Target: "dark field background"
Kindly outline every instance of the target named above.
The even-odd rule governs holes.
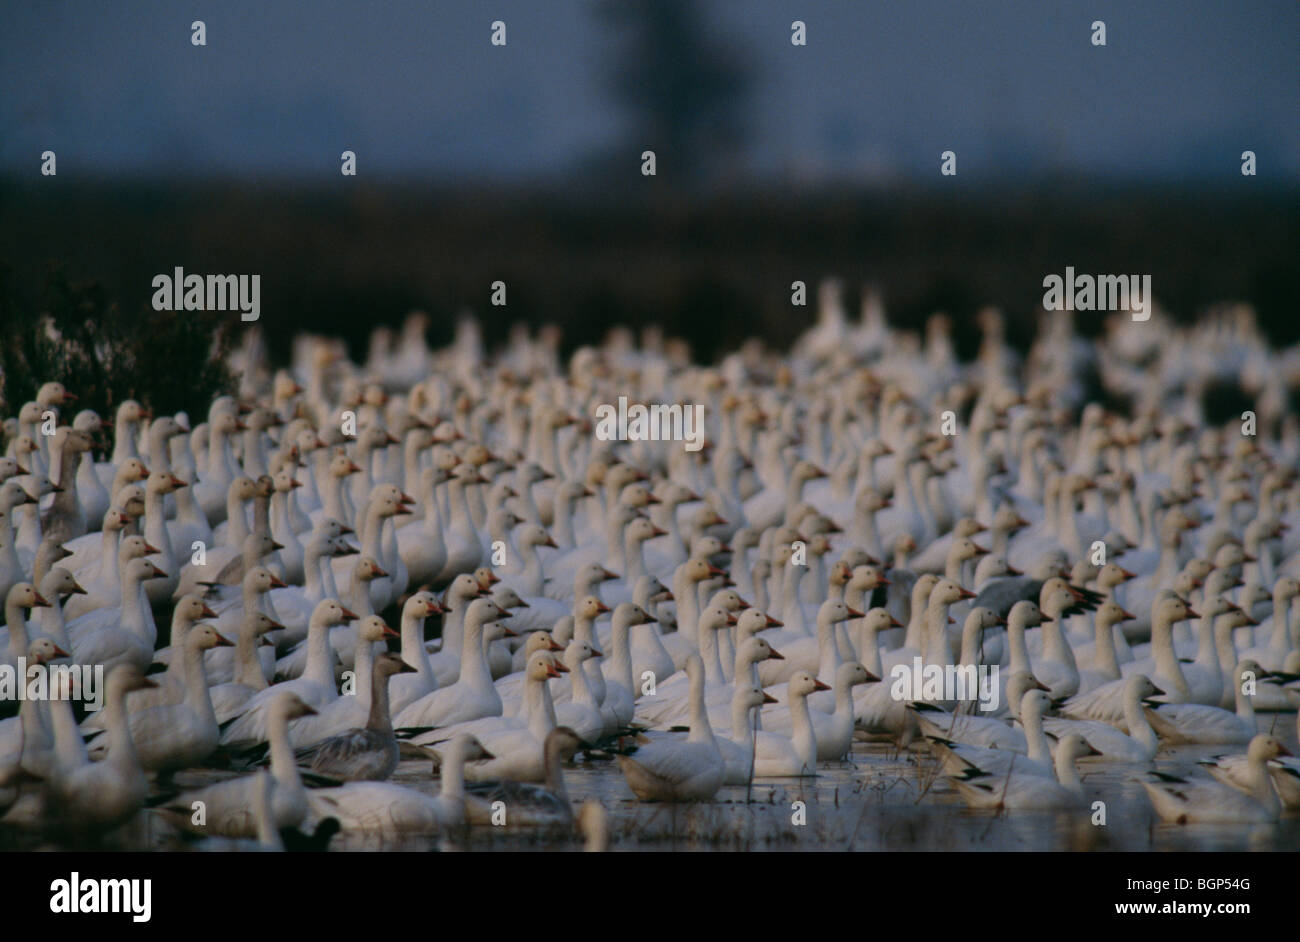
[[[0,184],[0,254],[7,296],[18,310],[40,308],[52,270],[75,283],[93,282],[145,331],[156,316],[150,307],[151,278],[178,265],[193,273],[256,273],[262,275],[262,326],[278,359],[287,356],[289,337],[301,328],[342,336],[360,358],[371,328],[380,323],[398,324],[412,308],[432,314],[431,343],[449,340],[457,316],[468,309],[483,321],[489,341],[515,322],[560,324],[566,348],[599,340],[612,325],[661,324],[707,361],[753,335],[779,348],[791,342],[815,315],[817,282],[830,275],[844,280],[846,309],[856,318],[862,288],[878,287],[893,323],[917,328],[936,310],[953,316],[960,352],[969,356],[978,340],[972,315],[986,303],[1007,311],[1015,343],[1031,338],[1047,273],[1151,273],[1156,300],[1176,318],[1188,320],[1216,301],[1248,301],[1276,344],[1300,341],[1300,193],[1292,189],[1261,190],[1251,178],[1214,192],[1054,181],[969,192],[936,187],[881,191],[683,193],[653,178],[636,180],[622,197],[584,195],[581,188],[437,190],[404,185],[374,186],[346,178],[329,187],[285,184],[85,185],[56,179],[32,185]],[[799,278],[809,285],[809,307],[790,306],[790,283]],[[1078,330],[1095,334],[1105,314],[1076,313]],[[490,284],[507,282],[508,306],[490,306]]]

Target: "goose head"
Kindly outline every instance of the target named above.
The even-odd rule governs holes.
[[[785,660],[784,656],[777,651],[767,640],[759,637],[751,637],[742,643],[738,650],[738,655],[742,663],[750,664],[770,659],[775,660]]]
[[[215,627],[209,624],[201,624],[196,626],[185,636],[185,648],[189,650],[208,650],[218,647],[232,647],[233,643],[220,634]]]
[[[397,654],[389,652],[383,652],[375,658],[373,668],[374,675],[382,681],[392,676],[402,673],[418,673],[417,669],[407,663]]]
[[[1109,599],[1097,608],[1096,617],[1097,624],[1107,628],[1125,621],[1134,619],[1133,615],[1112,599]]]
[[[478,585],[481,592],[486,593],[495,585],[501,581],[500,577],[496,575],[491,568],[484,566],[475,570],[473,574],[474,578]]]
[[[480,628],[489,622],[511,617],[510,613],[488,598],[479,598],[471,602],[466,613],[466,629]]]
[[[871,632],[878,632],[887,630],[891,628],[902,628],[902,624],[884,607],[876,607],[869,610],[864,617],[863,625]]]
[[[558,548],[554,540],[544,527],[536,524],[525,524],[519,528],[516,540],[520,547],[541,547]]]
[[[863,617],[864,613],[851,607],[841,600],[827,599],[819,608],[817,619],[818,625],[829,625],[850,619]]]
[[[124,569],[125,578],[133,584],[137,584],[155,578],[166,578],[167,574],[148,559],[138,558],[130,561]]]
[[[1192,609],[1189,603],[1181,597],[1174,596],[1157,601],[1154,606],[1153,616],[1153,624],[1162,624],[1168,627],[1179,621],[1199,617],[1199,613]]]
[[[1008,614],[1007,621],[1008,628],[1014,628],[1022,631],[1042,624],[1043,615],[1037,604],[1030,600],[1022,600],[1015,603]]]
[[[734,589],[726,588],[714,594],[711,598],[709,604],[721,608],[730,613],[736,612],[749,607],[749,603],[744,600]]]
[[[442,608],[437,599],[430,591],[420,591],[409,597],[403,606],[402,614],[403,618],[414,618],[422,620],[433,615],[444,614],[446,610]]]
[[[1017,671],[1012,674],[1008,681],[1006,689],[1009,702],[1018,705],[1022,702],[1025,693],[1032,689],[1046,692],[1050,692],[1048,687],[1042,684],[1028,671]]]
[[[525,672],[525,676],[528,680],[543,683],[549,679],[559,677],[561,673],[568,672],[568,668],[556,659],[554,654],[545,650],[541,650],[530,655]]]
[[[1151,679],[1143,674],[1134,674],[1129,676],[1124,685],[1124,690],[1126,701],[1139,702],[1146,702],[1153,707],[1159,704],[1153,698],[1164,695],[1165,691],[1155,685]]]
[[[193,625],[203,618],[217,618],[217,615],[199,595],[191,593],[183,596],[177,603],[173,613],[173,634],[177,625]]]
[[[525,664],[529,663],[534,655],[540,652],[562,652],[564,647],[556,643],[549,632],[544,630],[540,630],[529,633],[525,645]]]
[[[283,629],[283,625],[264,613],[258,611],[254,611],[246,614],[241,623],[240,629],[241,635],[248,635],[256,639],[271,631]]]
[[[728,627],[731,623],[732,617],[729,611],[719,606],[711,605],[700,614],[698,621],[698,626],[701,631],[719,631]]]
[[[736,686],[732,699],[733,706],[739,705],[747,711],[752,709],[759,708],[770,703],[777,703],[776,699],[769,695],[759,685],[749,684]]]
[[[831,690],[829,686],[817,679],[809,670],[798,670],[790,679],[787,686],[787,694],[791,702],[803,698],[812,693],[818,691]]]
[[[574,610],[574,616],[584,618],[590,620],[594,620],[602,614],[611,610],[595,596],[587,596],[580,601]]]
[[[781,622],[773,619],[760,609],[748,607],[737,617],[737,638],[742,639],[750,638],[759,632],[782,626]]]
[[[1084,737],[1077,733],[1072,732],[1063,737],[1057,745],[1056,750],[1058,757],[1063,756],[1071,761],[1085,757],[1101,755]]]
[[[132,560],[136,560],[159,552],[157,548],[152,546],[142,535],[132,535],[122,539],[119,544],[118,551],[119,565],[122,566]]]
[[[602,657],[603,653],[588,642],[573,639],[568,645],[563,653],[564,664],[571,673],[577,671],[581,664],[585,661],[595,657]]]
[[[1052,703],[1049,694],[1043,689],[1036,687],[1027,689],[1022,696],[1020,707],[1020,715],[1022,719],[1028,717],[1041,717],[1051,709]]]
[[[381,642],[388,638],[395,638],[399,637],[398,633],[391,629],[381,617],[376,615],[372,615],[364,618],[359,621],[356,629],[359,637],[362,641],[372,643]]]
[[[929,596],[928,604],[950,605],[965,599],[974,598],[974,594],[948,579],[940,579]]]
[[[274,588],[285,588],[286,584],[266,567],[258,566],[251,569],[244,577],[243,584],[245,591],[261,595],[268,592]]]
[[[654,623],[655,619],[640,607],[630,602],[623,602],[618,605],[613,613],[612,624],[616,630],[627,629],[640,625]]]
[[[1061,619],[1064,615],[1078,600],[1076,594],[1063,579],[1055,578],[1044,583],[1039,596],[1039,607],[1046,620],[1056,621]]]
[[[464,611],[468,604],[473,600],[486,595],[486,591],[481,588],[477,580],[471,575],[466,572],[456,576],[446,591],[443,604],[445,609],[449,611]]]
[[[337,599],[327,598],[318,603],[313,610],[309,623],[309,627],[323,628],[342,624],[348,621],[356,620],[358,616],[343,606]]]
[[[56,599],[76,594],[87,594],[86,590],[80,585],[72,574],[66,568],[57,566],[50,569],[42,581],[41,588],[41,594],[48,599]]]
[[[859,662],[850,661],[841,663],[836,671],[835,686],[837,690],[848,690],[855,686],[879,681],[880,679]]]
[[[1292,755],[1291,753],[1279,739],[1272,735],[1260,734],[1251,739],[1247,749],[1247,757],[1250,762],[1256,764],[1261,764],[1275,758]]]
[[[63,650],[50,638],[40,638],[29,645],[26,656],[29,662],[39,664],[45,664],[57,658],[71,657],[69,653]]]

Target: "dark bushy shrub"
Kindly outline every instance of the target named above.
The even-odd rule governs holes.
[[[58,380],[79,397],[74,409],[66,412],[65,421],[82,408],[94,409],[111,425],[116,405],[132,397],[159,413],[187,412],[195,424],[205,419],[210,400],[231,388],[231,378],[224,362],[234,337],[227,312],[158,312],[148,308],[133,314],[120,309],[97,282],[73,282],[61,265],[52,265],[47,273],[37,307],[29,311],[13,300],[12,270],[0,270],[0,406],[5,416],[15,415],[23,402],[33,399],[42,383]]]

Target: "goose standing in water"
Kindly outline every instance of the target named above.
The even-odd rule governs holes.
[[[1142,781],[1143,786],[1157,815],[1164,821],[1178,824],[1199,823],[1244,823],[1273,821],[1281,814],[1281,805],[1266,764],[1270,759],[1292,755],[1277,738],[1260,733],[1250,741],[1246,754],[1246,778],[1250,786],[1247,793],[1214,781],[1191,779],[1158,773],[1156,781]]]
[[[492,806],[499,801],[506,804],[505,822],[500,826],[568,830],[572,825],[574,815],[564,780],[563,763],[571,758],[577,750],[588,748],[588,743],[572,729],[566,726],[558,726],[548,734],[543,745],[544,760],[546,769],[544,786],[508,781],[472,783],[465,787],[470,805],[470,818],[476,823],[492,823]]]
[[[313,772],[345,781],[371,780],[382,781],[390,777],[398,762],[398,745],[389,711],[388,681],[391,676],[405,672],[414,673],[416,669],[405,663],[398,655],[385,652],[375,658],[368,720],[364,728],[352,729],[323,740],[297,753],[298,762],[309,764]]]
[[[639,799],[676,802],[708,800],[721,787],[725,774],[725,762],[714,738],[704,701],[704,664],[698,655],[692,655],[685,664],[690,683],[691,722],[689,735],[684,742],[657,740],[641,748],[633,756],[618,756],[617,762],[630,788]]]

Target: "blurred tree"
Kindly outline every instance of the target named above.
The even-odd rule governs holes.
[[[635,121],[633,145],[638,155],[643,148],[656,150],[660,177],[689,186],[707,182],[719,175],[727,158],[734,155],[747,136],[746,110],[753,83],[753,71],[738,50],[713,36],[699,0],[602,0],[598,7],[599,15],[625,37],[611,65],[612,92]]]
[[[158,412],[186,411],[194,422],[204,421],[210,400],[233,386],[224,362],[232,340],[226,312],[178,312],[145,310],[131,315],[111,302],[101,284],[72,282],[60,265],[49,268],[38,307],[28,308],[15,302],[10,270],[0,267],[0,414],[15,415],[22,403],[33,399],[41,384],[58,380],[79,397],[74,410],[65,410],[65,422],[80,408],[94,409],[111,425],[115,406],[126,398],[134,398]]]

